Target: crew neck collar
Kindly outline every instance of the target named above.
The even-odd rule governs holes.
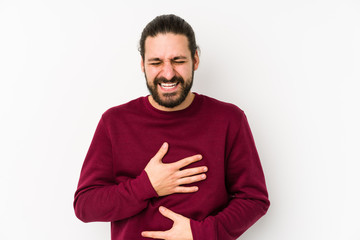
[[[186,108],[181,110],[173,111],[166,111],[160,110],[151,105],[151,104],[148,97],[150,96],[148,95],[142,98],[144,104],[146,109],[149,113],[164,117],[172,117],[176,116],[178,117],[185,116],[197,109],[200,104],[202,100],[202,99],[201,95],[200,95],[195,92],[193,92],[194,94],[194,98],[190,105]]]

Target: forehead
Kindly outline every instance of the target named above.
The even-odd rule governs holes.
[[[188,46],[188,40],[186,36],[179,34],[168,33],[164,34],[159,34],[154,37],[147,37],[145,41],[145,58],[151,58],[155,57],[160,58],[171,58],[177,56],[183,56],[190,57],[191,53]]]

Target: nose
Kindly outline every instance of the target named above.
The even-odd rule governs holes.
[[[168,80],[171,80],[175,75],[175,71],[172,64],[171,63],[171,62],[166,61],[165,63],[164,61],[162,72],[162,76]]]

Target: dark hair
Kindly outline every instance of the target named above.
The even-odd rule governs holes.
[[[168,33],[181,34],[186,36],[188,40],[188,44],[191,55],[193,59],[198,48],[196,44],[195,34],[191,26],[183,19],[173,14],[168,15],[162,15],[158,16],[148,23],[144,29],[141,36],[139,50],[142,58],[144,59],[145,51],[145,41],[148,36],[154,37],[161,33],[163,34]]]

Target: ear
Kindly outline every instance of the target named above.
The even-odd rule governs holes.
[[[142,72],[145,72],[144,61],[142,57],[141,58],[141,66]]]
[[[199,60],[199,55],[197,50],[196,50],[193,61],[194,61],[194,71],[198,69],[200,58]]]

